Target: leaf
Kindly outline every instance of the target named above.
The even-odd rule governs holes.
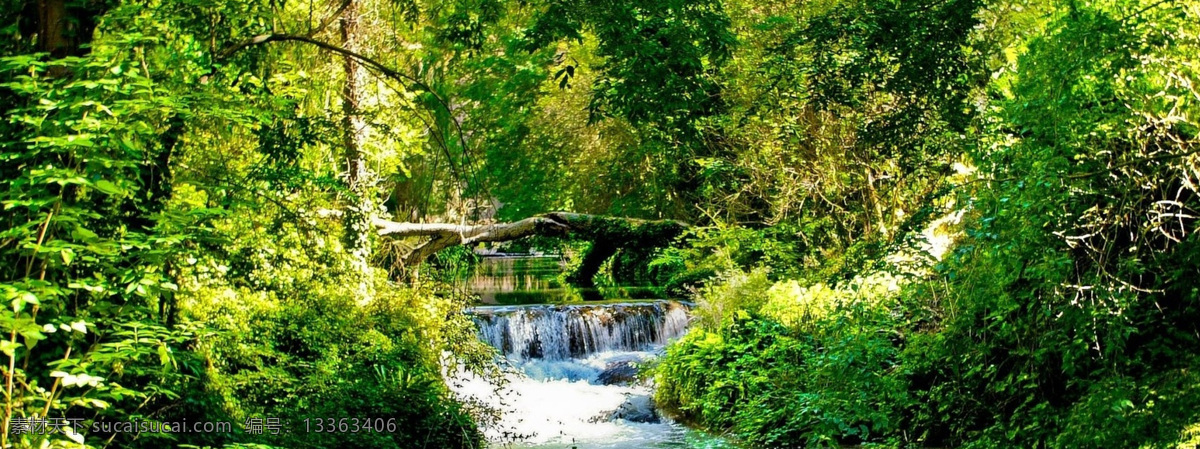
[[[85,228],[81,227],[76,227],[71,233],[71,237],[74,239],[86,242],[90,242],[98,239],[98,235],[95,233]]]
[[[43,328],[30,321],[25,324],[17,331],[25,340],[26,345],[31,348],[36,345],[39,341],[43,340],[47,337],[41,332]]]
[[[52,377],[62,377],[62,383],[64,387],[77,386],[97,386],[105,379],[101,377],[92,376],[85,373],[75,374],[71,374],[59,372],[54,372]],[[53,376],[57,373],[62,373],[62,376]]]
[[[157,351],[158,353],[161,365],[165,365],[169,364],[171,360],[169,355],[170,349],[164,344],[160,344]]]
[[[74,430],[72,426],[66,426],[62,428],[62,433],[65,435],[71,440],[78,444],[82,445],[84,442],[84,436]]]
[[[15,350],[23,346],[21,343],[15,342],[11,340],[0,340],[0,352],[2,352],[10,357],[14,357]]]
[[[26,304],[31,304],[38,305],[40,303],[36,296],[29,292],[21,292],[15,296],[12,301],[12,307],[15,312],[21,312],[24,308]]]
[[[96,189],[106,194],[115,196],[123,194],[123,190],[115,184],[110,181],[106,180],[99,180],[91,184]]]

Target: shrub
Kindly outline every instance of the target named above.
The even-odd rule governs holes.
[[[723,272],[717,276],[717,283],[711,283],[702,288],[698,295],[697,306],[693,311],[695,325],[708,330],[716,330],[732,318],[733,314],[739,311],[758,313],[767,300],[766,294],[772,285],[765,268],[756,268],[747,272],[735,269]]]
[[[824,283],[817,283],[808,287],[804,287],[794,280],[783,281],[775,284],[766,292],[766,300],[761,309],[762,314],[777,320],[786,326],[815,332],[815,324],[835,315],[838,310],[861,303],[868,308],[882,306],[884,301],[895,296],[902,284],[902,280],[886,273],[873,273],[858,277],[840,287],[832,287]]]
[[[746,272],[727,272],[719,282],[703,289],[695,312],[700,324],[670,348],[655,369],[658,402],[662,407],[712,430],[731,430],[744,441],[764,447],[834,447],[846,443],[886,442],[896,434],[904,410],[912,404],[900,358],[903,340],[896,329],[902,324],[894,310],[901,280],[886,274],[863,276],[839,288],[820,284],[802,288],[796,281],[770,282],[763,268]]]

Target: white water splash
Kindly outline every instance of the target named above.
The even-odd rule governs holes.
[[[504,447],[560,449],[578,448],[615,449],[705,447],[725,447],[719,440],[707,439],[712,443],[703,445],[688,444],[687,439],[701,439],[700,435],[666,419],[653,423],[632,422],[624,419],[608,419],[614,411],[624,407],[642,407],[637,413],[650,414],[651,388],[644,385],[624,386],[595,384],[596,375],[607,365],[615,361],[651,358],[651,352],[606,352],[571,361],[532,361],[521,364],[523,371],[509,374],[507,387],[499,392],[485,379],[467,375],[454,387],[455,392],[465,398],[473,398],[502,411],[502,418],[498,425],[486,429],[488,438],[494,442],[511,440],[511,434],[526,437]]]
[[[616,365],[650,360],[667,342],[684,334],[688,323],[687,308],[679,303],[662,301],[652,303],[558,306],[482,307],[471,310],[480,329],[481,339],[502,350],[514,370],[506,375],[507,386],[499,391],[487,380],[462,372],[451,388],[464,399],[481,402],[503,413],[500,422],[486,429],[487,437],[494,442],[510,442],[514,434],[525,437],[501,447],[561,449],[728,448],[727,442],[688,429],[665,418],[645,423],[645,417],[656,417],[650,398],[652,391],[648,385],[601,385],[598,379],[603,371]]]
[[[470,310],[480,330],[481,339],[502,351],[509,361],[517,362],[534,359],[551,360],[566,360],[606,351],[623,350],[642,350],[651,346],[661,346],[685,333],[688,323],[687,308],[677,302],[657,301],[646,303],[630,303],[599,305],[559,305],[479,307]]]

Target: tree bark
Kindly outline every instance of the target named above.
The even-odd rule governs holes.
[[[433,223],[400,223],[377,218],[373,220],[379,235],[393,238],[416,237],[431,237],[427,241],[419,245],[404,258],[406,267],[415,267],[436,252],[452,246],[488,242],[509,241],[535,235],[568,237],[590,240],[598,247],[608,249],[584,256],[593,263],[584,263],[587,267],[571,276],[584,285],[590,282],[599,266],[620,247],[633,245],[646,246],[665,246],[690,226],[685,223],[672,220],[649,220],[560,212],[552,212],[514,222],[479,225],[464,225]]]
[[[74,2],[67,0],[38,0],[16,3],[25,5],[22,15],[19,31],[25,38],[36,34],[36,50],[49,53],[51,59],[58,59],[69,56],[83,56],[90,50],[83,44],[91,43],[97,19],[107,10],[105,2]],[[49,66],[48,74],[53,77],[62,77],[69,74],[69,69],[60,65]]]
[[[607,240],[596,240],[585,254],[577,269],[567,277],[568,282],[579,287],[590,288],[595,287],[594,277],[599,272],[605,261],[617,253],[620,248],[614,242]]]
[[[39,50],[50,53],[53,58],[60,58],[67,55],[70,51],[71,44],[67,31],[69,18],[65,0],[38,0],[38,44]]]
[[[344,223],[346,244],[359,279],[356,289],[356,296],[360,304],[369,303],[373,297],[370,276],[370,258],[372,253],[371,222],[376,208],[373,187],[373,176],[366,165],[362,147],[365,140],[366,124],[361,115],[360,106],[365,71],[356,57],[343,54],[343,66],[345,79],[342,91],[343,127],[343,149],[347,167],[345,178],[350,196]],[[361,54],[363,37],[359,27],[360,14],[358,0],[348,0],[341,11],[340,26],[344,49]]]

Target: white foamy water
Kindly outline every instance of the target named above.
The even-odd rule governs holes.
[[[464,398],[471,398],[503,412],[500,422],[485,431],[496,447],[563,449],[706,448],[733,448],[725,441],[686,428],[659,415],[652,409],[652,388],[641,381],[628,385],[601,385],[601,373],[628,372],[619,369],[653,358],[666,343],[684,334],[688,321],[687,308],[679,303],[661,302],[596,305],[499,307],[476,308],[471,311],[480,329],[481,339],[500,349],[514,369],[506,376],[507,386],[500,390],[486,380],[469,374],[460,374],[460,380],[451,384],[454,391]],[[512,443],[511,435],[526,437]]]
[[[611,419],[613,413],[622,407],[640,415],[652,415],[650,404],[651,388],[645,385],[622,386],[597,384],[597,376],[609,363],[632,360],[646,360],[654,355],[648,351],[600,352],[588,358],[569,361],[531,361],[516,366],[521,370],[507,375],[508,386],[499,392],[485,379],[468,375],[453,388],[459,395],[479,400],[503,412],[503,417],[498,425],[486,429],[488,438],[494,442],[509,441],[508,435],[522,435],[526,437],[509,445],[495,444],[494,447],[583,449],[588,448],[623,449],[646,448],[730,448],[725,442],[688,429],[663,417],[653,423],[635,422],[625,419]]]
[[[470,310],[480,331],[480,338],[502,352],[508,360],[515,362],[534,359],[549,360],[565,360],[587,356],[599,352],[619,350],[644,350],[652,346],[661,346],[685,333],[688,323],[687,307],[677,302],[669,301],[597,305],[557,305],[476,307]]]

